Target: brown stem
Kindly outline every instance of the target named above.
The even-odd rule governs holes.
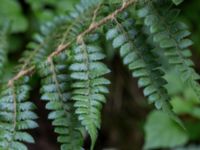
[[[104,18],[97,22],[92,22],[90,26],[84,31],[78,35],[76,39],[77,43],[82,43],[83,39],[83,38],[85,35],[94,31],[101,26],[107,23],[108,22],[113,20],[118,14],[122,12],[127,8],[136,2],[138,1],[136,0],[128,0],[130,1],[125,1],[121,7],[117,9],[113,12]],[[20,71],[17,75],[10,80],[9,79],[8,86],[14,85],[13,84],[14,82],[23,76],[24,76],[33,72],[35,68],[33,65],[31,68],[24,70],[24,69]],[[72,41],[67,43],[68,44],[62,44],[57,47],[57,49],[48,56],[47,61],[51,60],[54,56],[58,55],[69,47],[74,41],[73,39]]]
[[[89,33],[90,33],[95,30],[101,26],[105,24],[109,21],[113,20],[116,16],[127,8],[135,2],[138,0],[130,0],[128,1],[123,3],[123,5],[112,13],[107,16],[98,22],[92,22],[90,26],[84,31],[78,35],[76,41],[77,39],[77,43],[82,43],[82,40],[85,35]],[[50,54],[48,58],[50,58],[54,57],[54,56],[59,54],[71,45],[74,41],[73,39],[72,41],[64,45],[59,45],[57,49],[57,50]]]
[[[17,75],[8,81],[8,86],[12,87],[12,86],[16,80],[20,79],[21,77],[32,73],[34,71],[35,67],[33,66],[30,68],[25,70],[21,70]]]

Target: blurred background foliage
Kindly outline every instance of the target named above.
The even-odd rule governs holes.
[[[142,94],[141,90],[136,87],[137,81],[133,79],[119,60],[119,57],[111,50],[109,45],[106,45],[106,51],[110,57],[107,62],[113,71],[110,76],[112,83],[108,102],[105,107],[103,114],[102,128],[99,134],[99,137],[96,148],[98,150],[106,149],[113,150],[129,150],[152,149],[194,150],[200,150],[200,120],[200,105],[192,90],[182,83],[177,75],[176,71],[172,70],[168,66],[169,74],[166,78],[169,83],[167,87],[173,100],[171,102],[174,107],[174,110],[184,122],[186,129],[182,129],[163,113],[158,111],[152,111],[152,108],[146,102]],[[9,54],[7,66],[5,68],[1,82],[9,78],[13,75],[15,66],[22,53],[26,48],[27,43],[31,41],[32,37],[39,29],[40,25],[49,21],[59,14],[66,14],[73,9],[74,4],[76,4],[79,0],[1,0],[0,9],[0,26],[4,25],[7,22],[11,22],[9,41]],[[193,59],[196,64],[196,70],[200,73],[200,18],[200,1],[198,0],[185,1],[180,7],[181,11],[179,19],[184,20],[189,26],[192,33],[191,37],[195,44],[191,48],[193,54]],[[40,128],[32,132],[36,140],[36,144],[30,146],[30,150],[43,149],[54,150],[58,150],[59,146],[56,142],[56,136],[53,131],[47,118],[47,113],[44,109],[44,103],[39,100],[39,94],[32,94],[32,98],[38,107],[38,111]],[[116,1],[110,0],[107,2],[118,2]],[[34,91],[38,91],[37,86]],[[86,148],[88,143],[86,138]]]

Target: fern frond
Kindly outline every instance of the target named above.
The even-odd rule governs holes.
[[[62,16],[58,16],[60,17],[55,17],[53,21],[50,21],[41,26],[40,31],[40,33],[34,34],[33,39],[34,40],[27,45],[27,49],[24,53],[21,59],[19,60],[21,64],[21,66],[17,66],[21,69],[24,69],[31,66],[41,62],[42,61],[44,61],[49,54],[56,49],[57,45],[57,43],[60,41],[57,39],[61,38],[62,34],[66,28],[68,20],[68,17]]]
[[[58,45],[70,42],[76,38],[83,30],[85,25],[86,27],[90,21],[92,17],[92,13],[97,5],[99,4],[101,0],[96,0],[92,1],[88,0],[81,0],[80,3],[75,6],[75,10],[73,11],[68,15],[55,17],[53,21],[50,21],[41,26],[40,31],[40,33],[35,34],[33,38],[33,42],[30,42],[27,47],[28,50],[25,51],[24,55],[20,60],[23,66],[21,67],[26,68],[28,63],[31,62],[33,63],[28,65],[31,65],[39,63],[47,58],[47,56],[57,49]]]
[[[34,143],[34,140],[30,134],[24,130],[36,128],[38,126],[36,122],[33,120],[37,119],[37,115],[32,111],[35,109],[35,105],[31,102],[27,101],[29,97],[30,86],[28,84],[29,77],[24,77],[15,83],[11,84],[8,88],[7,86],[1,90],[0,97],[0,149],[7,150],[27,150],[27,148],[23,143],[23,142]]]
[[[68,64],[67,59],[63,53],[62,56],[49,62],[45,62],[40,65],[39,70],[40,74],[42,78],[41,85],[42,83],[41,91],[42,95],[41,99],[47,101],[46,108],[46,109],[51,110],[50,114],[48,116],[49,120],[50,119],[54,121],[52,123],[55,127],[54,131],[59,135],[57,139],[62,145],[61,146],[61,150],[80,150],[82,149],[83,141],[82,129],[81,125],[78,120],[73,106],[73,101],[71,100],[70,77],[68,69],[69,68]]]
[[[74,55],[72,60],[73,62],[70,67],[71,72],[71,78],[75,80],[74,81],[72,85],[73,89],[73,93],[72,98],[75,102],[74,106],[75,106],[76,110],[75,112],[78,116],[78,118],[89,134],[91,138],[92,143],[91,146],[91,150],[95,147],[94,146],[97,136],[97,131],[100,127],[101,119],[101,113],[102,103],[105,103],[106,100],[104,95],[108,93],[108,90],[106,86],[110,83],[110,82],[102,76],[110,72],[110,70],[101,62],[100,61],[105,57],[103,53],[101,52],[101,48],[96,45],[92,44],[88,42],[77,46],[73,51]]]
[[[75,40],[80,33],[87,27],[88,27],[93,17],[93,13],[96,8],[100,4],[102,0],[92,0],[94,1],[88,0],[81,0],[80,3],[79,3],[75,6],[75,10],[70,13],[68,17],[69,17],[69,25],[66,31],[67,32],[63,32],[63,36],[61,40],[61,44],[71,41],[73,39]]]
[[[121,22],[117,22],[117,26],[113,28],[108,31],[106,36],[107,40],[112,40],[112,44],[114,48],[120,48],[120,55],[123,59],[124,65],[128,66],[128,69],[132,72],[132,76],[138,78],[138,86],[144,88],[143,92],[146,97],[148,97],[148,101],[155,104],[156,109],[161,109],[165,112],[169,114],[174,120],[181,124],[179,120],[174,114],[172,110],[171,104],[169,102],[170,99],[167,91],[164,85],[168,82],[163,78],[164,73],[161,69],[161,65],[156,61],[157,59],[156,55],[152,51],[152,47],[147,44],[146,36],[139,32],[139,31],[136,27],[134,20],[126,16]]]
[[[190,58],[191,54],[189,47],[194,43],[187,37],[191,34],[189,33],[187,25],[179,21],[176,21],[176,16],[178,15],[179,11],[175,9],[172,9],[168,7],[168,3],[164,2],[160,2],[156,1],[158,2],[150,2],[138,11],[139,17],[145,18],[144,19],[144,25],[148,27],[149,28],[150,36],[153,36],[153,41],[158,44],[160,48],[164,50],[164,54],[168,59],[169,63],[176,67],[180,74],[182,81],[187,82],[189,83],[196,93],[200,100],[200,95],[198,91],[200,91],[200,87],[197,81],[200,77],[195,71],[193,67],[195,65],[194,64]],[[168,14],[167,18],[166,14]]]

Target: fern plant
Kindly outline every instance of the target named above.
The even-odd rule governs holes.
[[[74,50],[73,64],[71,64],[70,69],[72,71],[71,76],[71,78],[75,80],[72,84],[73,89],[74,89],[72,94],[73,94],[72,98],[75,102],[74,106],[76,109],[75,113],[78,115],[78,119],[88,132],[90,134],[92,142],[91,149],[93,149],[97,136],[97,129],[101,128],[100,127],[100,111],[102,107],[102,103],[105,103],[106,98],[105,98],[104,94],[108,93],[108,90],[106,86],[110,83],[107,79],[103,78],[103,75],[109,73],[109,69],[103,63],[99,62],[101,60],[106,56],[101,53],[101,49],[97,46],[93,45],[90,45],[86,43],[81,43],[81,45],[77,46]]]
[[[33,144],[34,140],[30,134],[29,134],[25,131],[24,130],[36,128],[38,126],[36,122],[35,123],[35,119],[37,119],[37,115],[32,111],[35,109],[35,105],[27,100],[29,96],[30,87],[28,83],[29,79],[30,78],[26,76],[14,83],[12,82],[9,83],[9,87],[2,87],[1,93],[0,114],[0,145],[1,149],[9,150],[14,149],[21,150],[25,150],[28,148],[21,142],[28,142]]]
[[[108,87],[111,83],[106,75],[111,71],[103,59],[107,57],[103,44],[112,44],[113,50],[110,46],[109,52],[117,50],[123,63],[128,69],[134,78],[138,78],[138,87],[143,88],[143,92],[149,103],[153,103],[157,109],[166,113],[180,125],[184,128],[184,126],[179,118],[174,114],[170,101],[170,97],[166,88],[167,80],[163,77],[168,73],[160,60],[161,57],[166,59],[172,68],[176,67],[180,74],[183,81],[189,83],[200,99],[200,87],[198,82],[199,76],[194,69],[194,64],[190,58],[191,54],[189,48],[193,43],[188,37],[190,34],[187,27],[184,23],[177,21],[178,10],[173,8],[173,3],[178,5],[184,0],[126,0],[122,2],[106,2],[103,0],[81,0],[81,2],[75,6],[75,10],[67,15],[63,14],[57,17],[52,21],[41,26],[41,31],[33,36],[33,41],[28,44],[27,47],[20,59],[20,64],[16,66],[18,72],[15,76],[1,85],[0,98],[0,149],[11,150],[26,150],[25,142],[33,143],[34,141],[31,135],[25,130],[38,127],[35,121],[38,116],[34,113],[35,105],[29,101],[30,97],[30,90],[33,85],[29,82],[29,78],[33,79],[37,76],[41,81],[40,86],[41,99],[47,103],[45,109],[50,111],[48,117],[52,122],[55,132],[58,136],[57,141],[61,144],[60,150],[79,150],[84,149],[84,140],[88,134],[91,140],[91,144],[90,149],[93,150],[98,136],[98,131],[101,126],[101,111],[104,103],[106,103],[106,96],[109,92]],[[7,26],[1,29],[0,36],[0,66],[1,74],[6,62],[8,45],[7,38],[9,31]],[[162,55],[158,55],[157,50],[161,51]],[[168,16],[164,16],[167,12]]]
[[[58,142],[62,143],[61,148],[62,150],[67,149],[81,149],[83,141],[82,127],[76,115],[75,116],[75,111],[73,107],[74,102],[71,100],[72,91],[69,85],[70,81],[69,66],[67,59],[68,59],[64,53],[62,57],[58,57],[57,60],[51,60],[50,62],[46,62],[46,61],[39,66],[39,71],[41,75],[42,79],[41,84],[42,84],[41,91],[42,94],[41,99],[47,101],[46,108],[47,109],[53,111],[49,114],[48,118],[52,120],[53,120],[52,125],[55,126],[55,132],[59,134],[58,138]]]
[[[149,2],[146,6],[141,9],[140,9],[138,13],[140,17],[144,17],[144,25],[148,27],[150,36],[152,36],[154,42],[158,44],[161,49],[163,49],[163,53],[167,58],[170,64],[176,66],[178,71],[180,72],[181,78],[184,82],[189,82],[198,96],[199,98],[199,88],[197,83],[195,81],[199,79],[199,75],[195,72],[193,68],[194,64],[189,58],[191,54],[190,50],[188,48],[194,43],[188,38],[187,38],[190,34],[189,30],[188,32],[188,28],[183,22],[177,21],[176,20],[176,16],[178,15],[179,11],[180,10],[172,9],[168,8],[166,4],[164,4],[169,2],[167,1],[163,1],[161,2],[156,3],[152,2]],[[164,16],[167,12],[168,16],[169,17],[164,17]]]

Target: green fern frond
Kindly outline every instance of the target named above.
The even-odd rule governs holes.
[[[38,126],[36,122],[33,120],[37,119],[37,115],[32,111],[35,109],[35,105],[31,102],[27,101],[29,97],[30,86],[28,84],[29,77],[25,77],[14,83],[8,87],[3,88],[0,94],[0,149],[5,150],[27,150],[27,148],[23,143],[23,142],[34,143],[34,140],[30,134],[24,130],[36,128]]]
[[[22,66],[21,66],[17,66],[21,69],[21,67],[23,67],[24,70],[27,67],[29,67],[34,64],[41,63],[39,62],[44,61],[49,54],[56,49],[57,45],[58,42],[62,35],[61,33],[63,33],[66,28],[65,26],[67,26],[68,18],[64,16],[58,16],[60,17],[55,17],[53,21],[50,21],[41,26],[40,31],[40,33],[34,35],[33,37],[33,41],[31,42],[27,45],[27,49],[24,53],[22,57],[19,61],[20,61]],[[26,65],[29,64],[29,66]]]
[[[92,1],[88,0],[81,0],[80,3],[75,6],[75,10],[73,11],[68,15],[55,17],[53,21],[50,21],[41,26],[40,31],[40,33],[34,35],[33,40],[33,42],[31,42],[27,45],[27,49],[24,54],[20,61],[22,65],[26,64],[31,61],[35,64],[40,63],[40,62],[45,60],[48,55],[54,51],[55,51],[59,44],[63,44],[69,42],[70,42],[76,38],[84,29],[84,27],[87,27],[93,15],[90,13],[94,11],[94,10],[97,5],[102,1],[100,0],[96,0]]]
[[[161,109],[165,112],[169,114],[172,118],[180,124],[182,124],[179,120],[174,114],[172,110],[171,104],[169,102],[170,99],[167,91],[164,85],[168,82],[163,78],[164,72],[160,69],[161,65],[156,61],[157,59],[155,55],[152,51],[152,47],[147,44],[146,37],[136,29],[134,20],[126,16],[124,19],[125,21],[120,22],[119,21],[117,26],[113,28],[108,31],[106,37],[108,40],[112,40],[112,44],[114,48],[119,48],[120,50],[120,54],[123,59],[123,61],[124,65],[128,66],[129,70],[132,72],[132,76],[138,78],[138,86],[144,88],[143,92],[146,97],[148,97],[148,101],[155,104],[156,109]]]
[[[79,45],[74,49],[73,50],[74,55],[72,60],[73,62],[70,67],[71,72],[71,78],[75,80],[74,81],[72,85],[73,89],[73,93],[72,98],[75,102],[74,106],[75,106],[76,110],[75,112],[78,116],[78,118],[89,134],[91,138],[92,143],[91,146],[91,150],[95,147],[94,146],[97,136],[97,131],[100,127],[101,119],[101,113],[102,103],[106,102],[105,96],[108,92],[107,86],[110,82],[102,76],[110,72],[110,70],[101,62],[100,61],[105,57],[103,53],[101,52],[101,48],[96,45],[89,43],[84,43],[80,45]]]
[[[75,6],[75,10],[70,13],[68,17],[69,19],[69,25],[66,31],[67,32],[62,32],[64,33],[62,39],[61,38],[61,43],[66,42],[72,41],[71,40],[76,38],[84,29],[88,27],[93,17],[93,15],[92,13],[101,2],[101,0],[92,0],[94,1],[88,0],[81,0],[80,3],[79,3]]]
[[[194,90],[199,98],[200,100],[200,94],[196,91],[200,91],[200,87],[197,81],[200,77],[195,71],[193,67],[195,65],[194,64],[190,58],[191,54],[189,47],[194,43],[187,37],[191,34],[189,33],[187,25],[179,21],[177,21],[176,17],[179,12],[178,10],[169,8],[169,7],[168,3],[164,2],[149,2],[142,8],[138,11],[138,16],[144,18],[144,25],[148,27],[149,28],[150,36],[153,36],[153,41],[158,44],[160,48],[164,50],[164,55],[168,58],[168,62],[173,66],[175,66],[180,73],[181,78],[183,82],[188,82]],[[166,14],[168,14],[167,18]]]
[[[193,42],[188,38],[190,34],[186,25],[181,22],[177,21],[178,9],[172,9],[173,4],[178,5],[184,0],[125,0],[109,1],[99,0],[80,0],[80,4],[76,5],[73,11],[67,15],[60,16],[42,26],[39,33],[34,36],[33,42],[29,43],[25,52],[20,60],[19,71],[0,91],[0,150],[28,150],[24,142],[34,143],[34,139],[25,130],[37,127],[35,120],[38,116],[33,112],[35,105],[28,101],[30,90],[28,74],[36,72],[41,80],[41,84],[40,91],[42,100],[46,101],[46,108],[49,112],[48,119],[51,119],[54,130],[58,135],[57,140],[61,145],[60,150],[83,150],[85,134],[86,132],[91,140],[91,145],[90,150],[94,149],[101,123],[101,112],[103,105],[106,101],[105,95],[109,93],[108,86],[111,82],[103,76],[110,72],[107,66],[102,61],[106,56],[102,51],[103,47],[109,48],[111,43],[113,47],[109,52],[113,53],[112,49],[118,49],[122,60],[134,77],[138,79],[138,86],[143,89],[144,96],[146,96],[149,103],[154,104],[157,109],[165,112],[184,128],[183,124],[174,113],[170,101],[170,97],[166,88],[167,82],[164,77],[165,73],[164,71],[165,67],[162,63],[161,58],[167,59],[170,64],[178,70],[183,81],[189,83],[200,99],[200,87],[198,80],[200,77],[194,70],[194,64],[189,57],[192,55],[189,49]],[[6,59],[8,45],[7,42],[7,27],[0,32],[0,76]],[[112,41],[109,43],[105,43],[105,30],[107,40]],[[134,5],[133,9],[129,11],[127,7]]]
[[[61,146],[61,150],[80,150],[82,149],[83,141],[83,137],[82,133],[81,133],[83,129],[77,118],[73,105],[74,103],[71,99],[71,92],[70,85],[71,81],[68,69],[69,68],[68,66],[67,57],[65,57],[65,54],[62,54],[62,57],[58,57],[58,58],[53,60],[50,62],[45,62],[40,65],[39,70],[40,74],[42,78],[41,85],[42,83],[41,91],[42,95],[41,99],[47,101],[46,108],[46,109],[51,110],[50,114],[48,116],[49,120],[50,119],[54,121],[52,123],[55,127],[54,131],[59,135],[57,139],[62,145]]]

